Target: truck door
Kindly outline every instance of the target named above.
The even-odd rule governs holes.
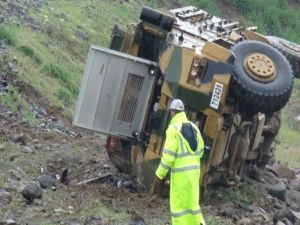
[[[101,48],[96,46],[91,46],[88,56],[75,112],[73,123],[76,126],[111,135],[131,139],[129,138],[138,137],[142,130],[145,122],[150,103],[150,99],[153,91],[156,79],[155,72],[156,63],[151,61],[125,54],[114,50]]]

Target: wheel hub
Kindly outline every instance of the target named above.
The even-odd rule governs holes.
[[[256,80],[258,80],[264,82],[268,82],[274,80],[276,76],[276,70],[274,62],[267,56],[263,54],[259,53],[254,53],[247,56],[244,61],[244,67],[250,76]]]

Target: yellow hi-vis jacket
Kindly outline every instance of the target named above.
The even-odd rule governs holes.
[[[166,139],[160,164],[156,172],[156,176],[161,180],[165,177],[169,170],[171,170],[170,189],[170,206],[172,221],[172,225],[199,225],[201,224],[206,225],[199,205],[200,198],[199,194],[200,184],[200,160],[203,154],[204,143],[199,130],[195,124],[189,122],[184,112],[180,112],[173,117],[166,132]],[[196,130],[197,141],[196,144],[196,150],[194,151],[191,149],[189,144],[182,134],[181,129],[183,123],[190,123]]]

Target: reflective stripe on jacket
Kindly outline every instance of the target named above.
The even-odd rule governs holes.
[[[170,196],[170,205],[172,220],[172,225],[199,225],[200,223],[205,224],[199,203],[200,175],[200,160],[203,154],[204,143],[199,130],[196,125],[188,121],[185,113],[182,112],[175,115],[172,119],[166,133],[166,139],[160,164],[156,172],[156,176],[161,179],[165,177],[169,170],[171,171]],[[194,151],[191,149],[189,144],[180,131],[184,123],[190,123],[196,131],[197,147]]]

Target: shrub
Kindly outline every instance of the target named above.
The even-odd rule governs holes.
[[[45,64],[44,70],[47,74],[47,75],[56,79],[60,82],[62,86],[66,87],[73,95],[77,95],[78,91],[78,89],[76,85],[74,83],[70,74],[64,71],[63,69],[58,66],[51,64],[47,64],[46,66]]]
[[[262,198],[263,193],[255,190],[252,186],[246,183],[242,183],[238,186],[230,187],[229,188],[217,187],[213,188],[213,186],[206,196],[203,198],[204,204],[220,204],[230,202],[234,202],[238,203],[242,205],[246,204],[251,204],[254,202],[258,203],[259,205],[263,205]]]
[[[11,31],[3,27],[0,27],[0,40],[6,40],[7,44],[10,45],[15,46],[17,41],[16,42],[15,34]]]
[[[37,121],[32,111],[31,110],[29,103],[25,100],[24,96],[13,87],[11,86],[9,86],[8,92],[0,96],[0,104],[2,104],[6,106],[12,111],[19,114],[20,115],[27,121],[32,124],[36,124],[38,122]]]
[[[60,89],[57,94],[58,98],[62,101],[65,106],[67,107],[73,104],[71,103],[73,102],[71,94],[67,91],[63,89]]]
[[[21,51],[27,56],[33,59],[36,63],[40,65],[41,63],[42,65],[42,61],[40,57],[40,56],[37,55],[33,49],[27,46],[23,46],[19,47],[20,52]]]

